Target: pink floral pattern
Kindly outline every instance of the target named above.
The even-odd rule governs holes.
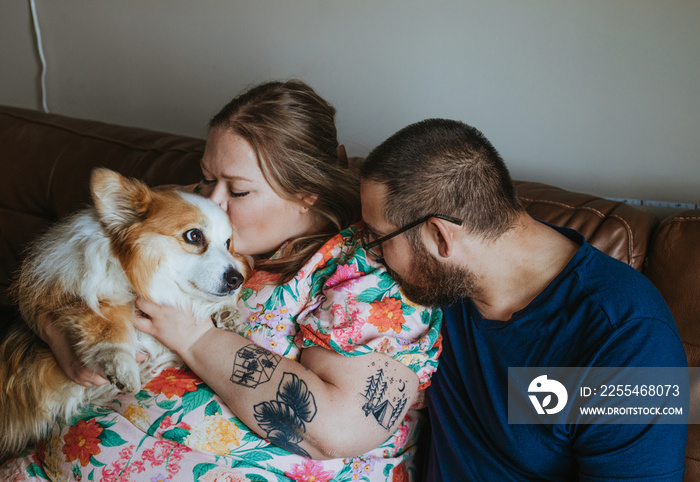
[[[167,369],[135,395],[120,394],[108,407],[87,406],[72,420],[59,420],[38,448],[8,462],[0,468],[0,480],[42,480],[163,481],[185,480],[241,482],[280,481],[410,480],[417,474],[413,459],[418,432],[423,423],[422,411],[410,410],[394,434],[380,446],[360,457],[318,461],[303,458],[273,445],[248,429],[196,375],[187,369]],[[412,369],[425,387],[436,368],[440,347],[441,312],[408,303],[384,268],[367,257],[359,242],[358,226],[352,226],[326,243],[291,282],[281,285],[274,284],[275,276],[257,271],[244,287],[239,309],[245,320],[240,334],[280,355],[297,359],[305,346],[321,346],[347,356],[358,356],[375,351],[386,353]]]
[[[288,477],[297,482],[327,482],[333,479],[334,473],[333,471],[327,471],[323,470],[323,466],[320,462],[308,459],[299,464],[294,464],[291,471],[285,473]]]

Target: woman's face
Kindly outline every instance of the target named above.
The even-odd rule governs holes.
[[[241,254],[252,255],[268,253],[276,250],[287,240],[309,233],[313,230],[313,215],[301,200],[297,203],[281,198],[266,181],[259,167],[254,150],[246,140],[238,135],[219,128],[214,128],[209,132],[201,165],[203,175],[202,194],[217,203],[228,215],[234,230],[234,249]]]

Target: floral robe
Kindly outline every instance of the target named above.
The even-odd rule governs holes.
[[[7,462],[0,470],[1,480],[168,481],[174,480],[223,481],[249,481],[412,480],[416,470],[413,459],[422,413],[412,406],[396,431],[379,447],[359,457],[318,461],[301,457],[272,444],[247,428],[195,374],[187,369],[171,368],[160,373],[135,395],[120,394],[106,407],[88,406],[70,420],[59,420],[37,449]],[[273,353],[296,360],[305,346],[321,346],[347,356],[359,356],[375,351],[386,354],[411,368],[417,374],[423,390],[436,368],[440,345],[441,312],[415,305],[406,300],[383,266],[368,258],[359,241],[358,226],[352,226],[327,242],[290,282],[277,286],[271,273],[256,271],[244,286],[238,308],[245,320],[239,333]],[[263,383],[267,375],[261,362],[258,370],[250,373],[252,383]]]

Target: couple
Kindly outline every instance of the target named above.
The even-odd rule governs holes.
[[[249,89],[231,101],[211,120],[201,165],[203,178],[194,189],[218,203],[232,221],[236,252],[256,257],[256,270],[245,286],[238,309],[247,321],[241,333],[222,332],[183,313],[140,300],[137,326],[177,352],[191,370],[166,370],[134,396],[121,395],[108,407],[87,407],[75,420],[59,421],[39,449],[7,463],[0,475],[18,480],[456,480],[682,480],[686,426],[592,425],[509,425],[505,409],[508,366],[684,366],[685,358],[676,327],[661,297],[641,275],[595,250],[576,232],[542,224],[525,214],[500,155],[478,130],[459,122],[433,118],[404,128],[371,152],[356,175],[337,140],[333,107],[302,81],[269,82]],[[107,382],[79,365],[64,334],[51,329],[42,334],[70,378],[86,386]],[[417,439],[423,429],[430,440],[422,439],[418,457]],[[586,339],[569,339],[585,329]]]

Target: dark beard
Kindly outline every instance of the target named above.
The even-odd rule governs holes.
[[[477,291],[475,284],[475,277],[472,272],[452,266],[443,266],[431,255],[427,251],[421,242],[413,248],[412,259],[409,274],[411,281],[400,276],[388,267],[388,271],[399,284],[406,297],[415,303],[426,306],[443,306],[450,305],[473,296]]]

